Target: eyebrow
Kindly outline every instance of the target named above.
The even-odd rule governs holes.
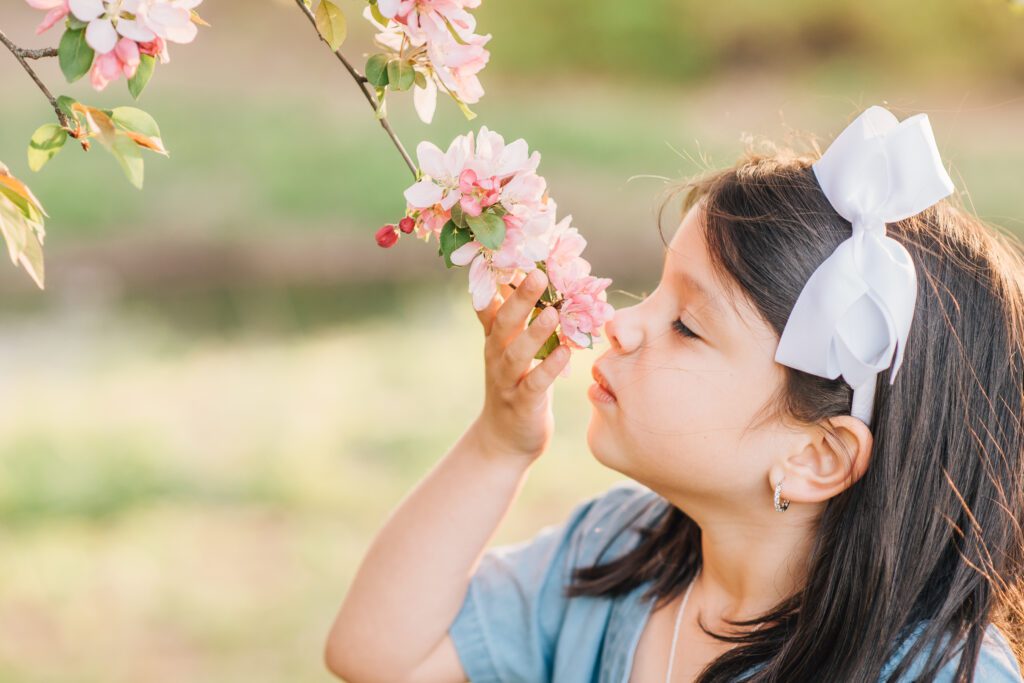
[[[725,314],[719,302],[719,297],[713,294],[708,287],[688,273],[681,271],[675,271],[673,275],[674,280],[680,282],[688,288],[696,292],[706,304],[696,311],[691,311],[691,315],[706,312],[709,320],[716,323],[724,322]],[[666,252],[663,267],[668,269],[668,253]]]

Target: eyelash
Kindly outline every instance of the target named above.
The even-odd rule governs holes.
[[[699,336],[697,335],[678,319],[673,321],[673,329],[680,335],[687,338],[699,338]]]

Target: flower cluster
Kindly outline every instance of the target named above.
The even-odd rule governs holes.
[[[476,35],[476,20],[467,10],[479,7],[480,0],[371,0],[371,5],[364,9],[364,16],[381,31],[374,38],[378,44],[397,54],[423,77],[417,78],[413,94],[415,110],[423,122],[430,123],[435,109],[438,85],[461,105],[477,103],[484,93],[477,75],[487,63],[490,55],[484,45],[491,39],[491,35]]]
[[[506,145],[502,136],[482,126],[475,140],[472,132],[454,139],[445,153],[428,141],[421,142],[417,148],[421,179],[404,191],[408,212],[397,228],[389,223],[377,232],[377,243],[388,248],[398,241],[400,231],[428,241],[436,235],[442,256],[452,265],[469,266],[469,288],[476,311],[486,309],[501,284],[518,285],[534,268],[542,268],[548,276],[549,289],[542,298],[542,304],[556,307],[559,314],[558,342],[578,348],[592,348],[592,342],[615,311],[605,298],[610,279],[591,276],[589,262],[580,256],[587,242],[571,225],[572,215],[556,220],[556,203],[547,194],[545,179],[536,173],[541,156],[537,151],[529,155],[526,141],[520,138]]]
[[[135,77],[144,56],[158,58],[162,64],[170,60],[167,42],[190,43],[197,35],[196,16],[193,11],[203,0],[25,0],[33,8],[47,10],[47,14],[36,30],[37,34],[44,32],[65,17],[69,17],[69,29],[84,28],[84,41],[95,53],[89,71],[91,84],[97,91],[105,89],[108,84],[122,75],[129,79]]]

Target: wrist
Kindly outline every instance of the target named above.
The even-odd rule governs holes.
[[[507,441],[483,423],[479,417],[471,424],[465,435],[469,447],[479,458],[505,465],[514,470],[526,470],[538,458],[540,454],[523,453],[509,445]]]

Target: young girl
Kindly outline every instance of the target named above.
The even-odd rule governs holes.
[[[734,166],[685,183],[684,215],[668,247],[658,288],[637,305],[619,310],[605,328],[611,347],[595,362],[588,444],[598,461],[632,479],[578,505],[562,524],[547,527],[529,541],[482,551],[552,436],[551,384],[566,362],[567,348],[532,366],[533,355],[555,326],[549,319],[526,322],[547,281],[539,269],[478,314],[485,333],[486,396],[483,408],[464,435],[396,509],[371,544],[327,640],[327,666],[348,682],[653,683],[663,681],[907,682],[912,681],[1020,681],[1024,496],[1024,372],[1024,265],[1014,244],[944,198],[952,189],[923,114],[898,124],[886,110],[872,106],[822,154],[749,153]]]

